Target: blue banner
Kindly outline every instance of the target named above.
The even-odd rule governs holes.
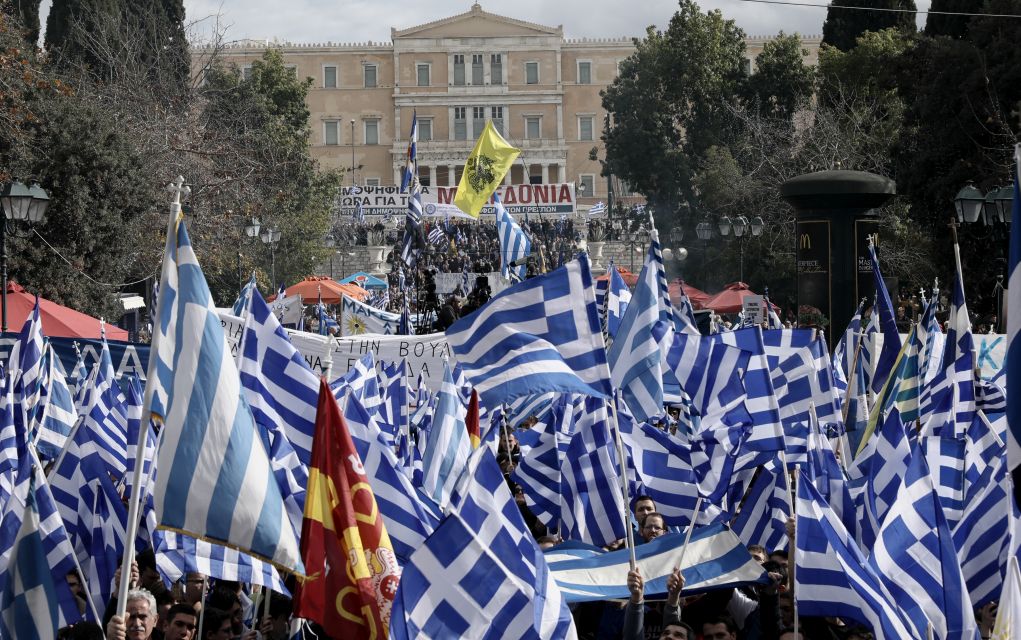
[[[46,339],[58,357],[66,376],[71,372],[77,360],[76,343],[83,356],[85,365],[88,371],[98,362],[102,347],[102,341],[97,339],[55,337]],[[149,359],[150,345],[117,341],[108,341],[113,365],[117,377],[134,374],[141,379],[145,379]],[[10,352],[17,338],[17,333],[10,332],[0,336],[0,360],[6,365]]]

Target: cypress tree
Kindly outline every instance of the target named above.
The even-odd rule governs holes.
[[[967,34],[970,16],[944,15],[930,12],[937,11],[971,13],[981,12],[981,4],[971,0],[932,0],[929,14],[927,18],[924,33],[929,36],[944,35],[959,39],[964,38]]]
[[[40,21],[39,17],[41,0],[12,0],[9,5],[4,6],[4,10],[9,12],[15,16],[20,22],[25,31],[25,41],[34,46],[38,42],[40,31]]]
[[[44,44],[58,68],[67,69],[82,67],[90,70],[99,77],[108,77],[111,71],[110,62],[97,55],[96,48],[87,41],[87,37],[99,37],[117,31],[121,6],[119,0],[54,0],[47,19]]]
[[[855,46],[858,37],[868,31],[878,31],[889,28],[896,28],[906,31],[915,31],[915,0],[832,0],[823,27],[823,43],[833,46],[843,51],[849,50]],[[881,9],[896,9],[900,11],[868,10],[841,7],[851,7]]]

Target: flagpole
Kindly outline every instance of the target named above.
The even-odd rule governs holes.
[[[799,637],[799,616],[795,586],[796,582],[796,541],[788,538],[788,550],[790,570],[788,578],[789,578],[793,615],[793,633],[795,638]],[[790,494],[790,482],[788,481],[789,500],[791,500],[790,507],[791,518],[795,516],[795,509],[793,499]],[[800,465],[796,465],[796,473],[800,481]]]
[[[700,513],[703,497],[700,495],[697,500],[693,515],[686,534],[684,543],[682,547],[678,562],[678,567],[683,573],[683,564],[687,549],[698,517]]]
[[[143,464],[139,463],[144,457],[147,429],[139,428],[139,437],[136,445],[135,466],[132,487],[137,488],[130,493],[127,527],[122,558],[120,582],[117,594],[117,606],[116,615],[123,619],[126,611],[126,598],[130,582],[130,569],[135,553],[134,545],[139,522],[138,517],[141,491],[137,490],[140,485]],[[168,221],[166,238],[168,247],[174,237],[178,219],[181,214],[181,206],[180,201],[182,193],[190,193],[190,187],[184,187],[184,177],[178,176],[176,182],[167,187],[173,194]],[[157,362],[159,358],[159,337],[161,332],[154,329],[150,346],[150,356],[147,373],[147,384],[153,384],[157,374]],[[144,393],[141,422],[148,426],[147,421],[150,417],[152,409],[152,393]],[[164,255],[164,271],[170,256]],[[166,298],[164,285],[160,289]]]
[[[621,515],[625,530],[627,547],[629,551],[630,570],[636,570],[636,560],[634,535],[628,515],[630,508],[630,500],[627,479],[626,459],[620,434],[616,404],[616,393],[609,403],[611,412],[615,440],[620,468],[621,489],[624,503]]]

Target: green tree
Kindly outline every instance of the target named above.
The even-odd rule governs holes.
[[[801,46],[801,38],[797,33],[785,35],[782,31],[777,37],[766,42],[762,52],[755,58],[756,69],[748,81],[747,91],[749,99],[760,113],[765,116],[790,121],[795,113],[809,104],[814,90],[815,82],[814,71],[803,61],[808,52]]]
[[[603,135],[607,156],[604,170],[622,178],[661,210],[676,211],[678,203],[691,197],[691,177],[700,156],[712,145],[726,145],[735,133],[731,108],[742,91],[746,76],[744,69],[744,34],[732,20],[726,20],[719,11],[703,12],[693,0],[682,0],[666,31],[648,30],[646,37],[635,42],[636,52],[621,63],[619,77],[603,92],[603,106],[611,114],[612,122]]]
[[[251,217],[258,217],[264,225],[274,225],[281,230],[281,240],[276,252],[276,276],[278,281],[293,282],[312,273],[325,257],[322,240],[329,228],[332,207],[342,179],[336,172],[322,172],[308,153],[310,126],[306,98],[312,80],[298,80],[284,64],[279,51],[271,50],[253,64],[249,79],[244,79],[236,68],[211,67],[201,94],[207,101],[204,118],[219,138],[214,146],[231,147],[233,153],[214,156],[212,171],[214,176],[235,176],[240,172],[246,173],[243,181],[232,181],[227,189],[218,194],[194,199],[196,207],[227,223],[206,230],[210,236],[209,251],[203,258],[207,276],[217,298],[224,301],[232,300],[237,291],[236,250],[254,258],[263,284],[275,291],[277,283],[269,283],[271,253],[257,240],[244,240],[239,229]]]
[[[823,27],[823,43],[844,51],[854,47],[859,36],[868,31],[879,31],[889,28],[894,28],[907,32],[915,32],[915,16],[916,6],[914,0],[832,0]]]
[[[121,8],[119,0],[54,0],[47,18],[44,44],[54,64],[64,70],[76,67],[84,68],[102,78],[108,77],[112,71],[109,60],[96,38],[101,36],[104,43],[112,40],[104,34],[120,31],[114,27],[120,22]]]
[[[40,20],[39,16],[41,0],[3,0],[0,4],[0,10],[16,19],[24,30],[24,38],[26,43],[34,47],[38,41],[40,33]]]
[[[185,10],[182,0],[125,0],[122,33],[134,38],[143,45],[137,48],[141,56],[138,62],[147,72],[151,80],[158,81],[164,86],[166,93],[181,92],[189,85],[190,73],[190,54],[184,26]]]
[[[973,0],[932,0],[930,7],[930,12],[927,17],[924,32],[928,36],[938,36],[943,35],[959,39],[964,38],[967,34],[970,16],[964,15],[946,15],[934,12],[963,13],[974,13],[981,8],[981,4]]]

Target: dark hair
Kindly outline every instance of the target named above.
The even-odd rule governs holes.
[[[655,505],[655,500],[649,495],[642,494],[635,497],[634,501],[634,505],[636,505],[642,501],[652,501]]]
[[[136,555],[136,560],[140,572],[149,569],[153,571],[157,570],[155,555],[154,551],[151,549],[146,549]]]
[[[282,617],[289,617],[293,609],[293,604],[291,599],[283,595],[267,591],[270,595],[270,616],[275,619]]]
[[[99,624],[89,621],[85,621],[74,624],[73,626],[62,629],[63,635],[58,636],[67,640],[105,640],[105,635]]]
[[[649,518],[654,517],[658,517],[665,526],[665,518],[661,512],[654,511],[647,514],[643,519],[641,524],[644,529],[645,523]]]
[[[662,626],[664,630],[670,626],[674,626],[684,628],[686,631],[688,640],[695,640],[696,634],[693,628],[688,624],[682,621],[677,621],[671,622]]]
[[[747,549],[750,554],[754,554],[756,552],[761,551],[764,556],[768,557],[769,555],[765,547],[761,545],[757,544],[752,544],[747,546]]]
[[[186,603],[179,603],[171,606],[166,615],[165,620],[168,623],[172,621],[176,616],[183,614],[198,618],[198,616],[193,606]]]
[[[213,608],[228,612],[232,609],[235,603],[240,603],[240,599],[235,592],[222,588],[222,586],[218,586],[206,597],[206,605]]]
[[[726,614],[720,614],[708,617],[703,621],[703,625],[713,625],[724,624],[728,632],[735,633],[738,631],[737,625],[732,617]]]
[[[226,611],[213,607],[206,607],[203,616],[202,626],[198,635],[199,640],[205,640],[208,633],[215,633],[219,631],[224,622],[231,622],[231,615]]]
[[[786,582],[788,575],[787,569],[783,565],[772,560],[768,560],[762,564],[763,569],[768,573],[778,573],[781,577],[781,583]]]

